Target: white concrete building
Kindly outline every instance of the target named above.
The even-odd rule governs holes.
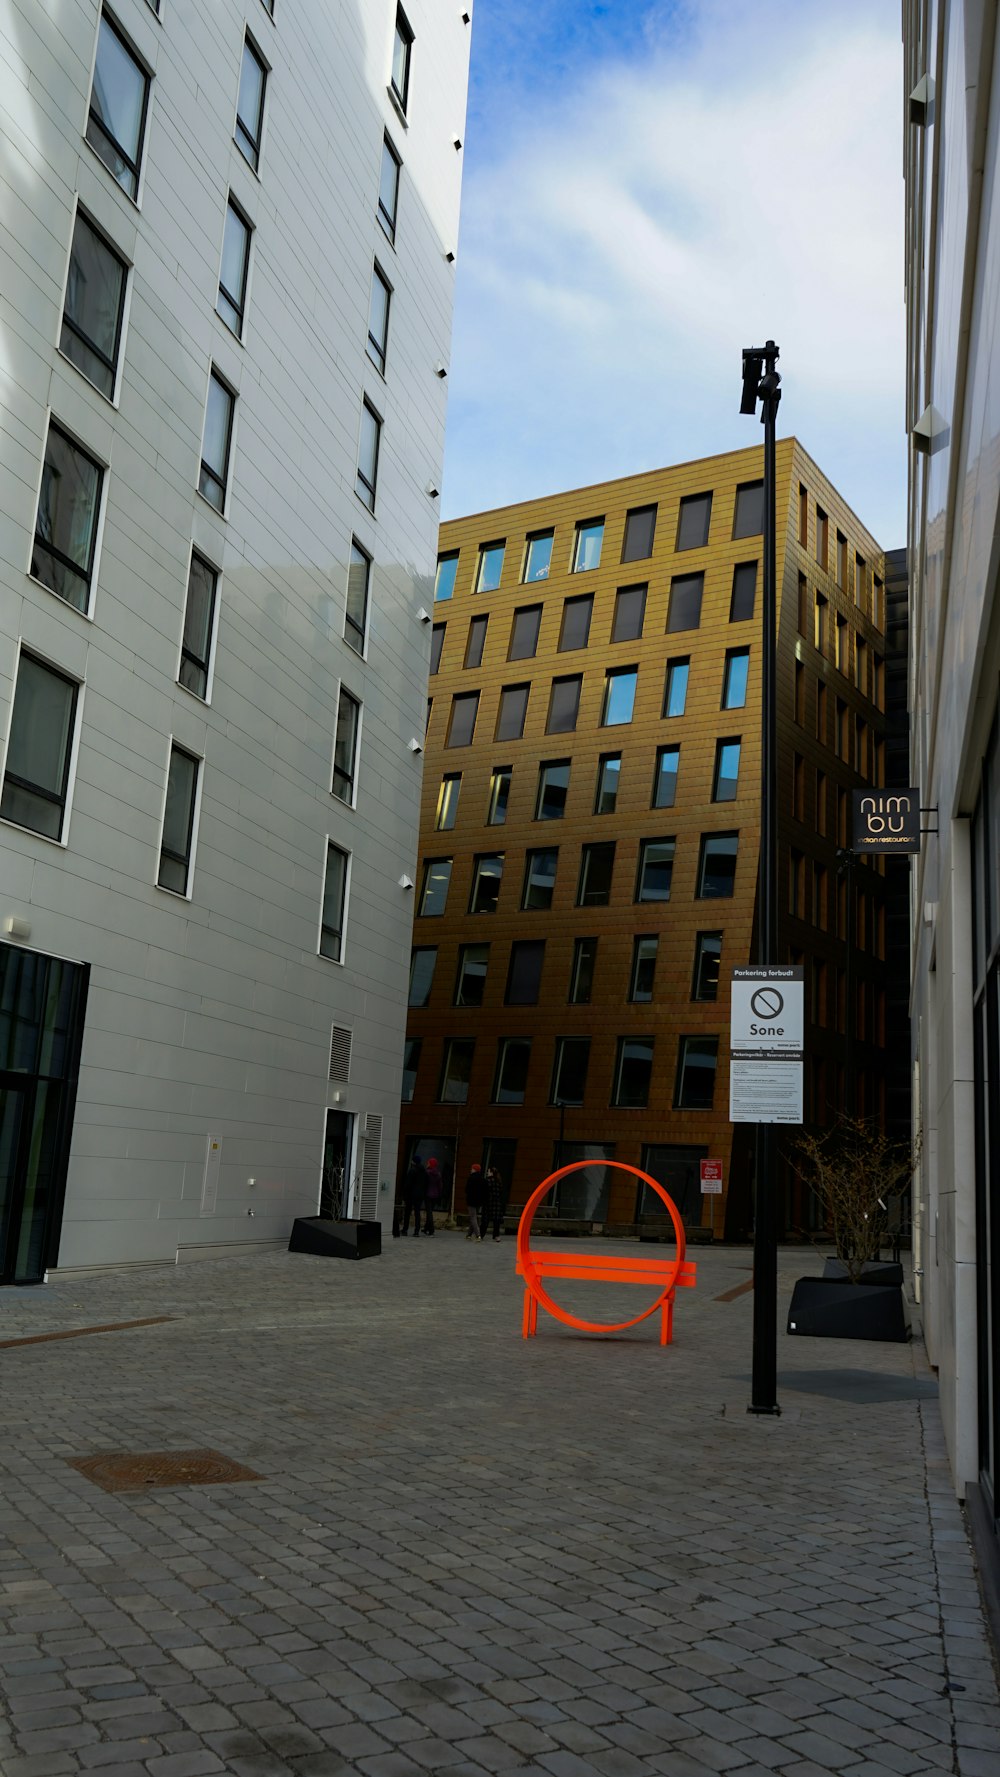
[[[441,0],[118,0],[7,0],[1,15],[0,257],[0,1283],[37,1281],[47,1269],[161,1262],[279,1242],[343,1182],[354,1213],[388,1214],[394,1173],[423,733],[446,393],[470,35],[468,10]]]
[[[905,0],[907,375],[907,422],[911,443],[908,547],[911,590],[913,772],[930,829],[912,876],[912,1012],[915,1099],[924,1144],[916,1206],[917,1262],[922,1265],[928,1347],[940,1377],[943,1414],[956,1487],[968,1499],[983,1558],[996,1563],[1000,1508],[1000,1085],[1000,594],[1000,41],[995,0]]]

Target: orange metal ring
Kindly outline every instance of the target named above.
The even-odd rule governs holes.
[[[660,1309],[675,1286],[685,1255],[685,1238],[683,1224],[675,1204],[658,1181],[640,1169],[622,1162],[585,1160],[572,1163],[550,1174],[534,1191],[525,1206],[519,1222],[517,1236],[517,1260],[527,1288],[536,1301],[551,1315],[571,1327],[588,1332],[617,1332],[637,1325]],[[671,1218],[677,1243],[677,1250],[669,1280],[651,1306],[635,1317],[620,1323],[596,1323],[580,1319],[559,1306],[546,1291],[533,1265],[529,1238],[536,1210],[549,1190],[562,1178],[596,1163],[630,1173],[650,1186],[662,1200]]]

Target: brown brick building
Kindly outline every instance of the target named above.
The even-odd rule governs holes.
[[[442,526],[436,593],[400,1155],[436,1152],[458,1189],[473,1161],[498,1164],[516,1206],[561,1157],[596,1161],[560,1198],[561,1215],[614,1227],[633,1226],[647,1211],[628,1181],[595,1163],[610,1157],[641,1165],[668,1185],[690,1225],[738,1237],[749,1226],[751,1132],[727,1118],[730,969],[752,960],[759,836],[762,451],[757,447],[471,516]],[[852,788],[883,779],[885,718],[885,562],[879,547],[795,439],[778,444],[778,722],[783,954],[806,967],[805,1118],[822,1123],[841,1105],[877,1111],[885,1090],[885,873],[876,863],[846,860]],[[722,1158],[726,1195],[701,1199],[697,1161]],[[807,1227],[811,1212],[787,1176],[786,1230]]]

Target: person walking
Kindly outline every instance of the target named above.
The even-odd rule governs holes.
[[[490,1166],[485,1176],[485,1186],[484,1207],[482,1223],[482,1238],[485,1238],[486,1227],[491,1221],[493,1230],[492,1239],[499,1242],[506,1206],[506,1191],[500,1174],[496,1167]]]
[[[412,1213],[414,1223],[413,1236],[419,1237],[421,1216],[425,1201],[427,1188],[427,1174],[418,1154],[415,1153],[404,1179],[402,1189],[404,1212],[401,1231],[402,1236],[407,1236]]]
[[[485,1182],[480,1164],[474,1164],[467,1179],[465,1189],[468,1218],[468,1230],[465,1238],[481,1243],[482,1237],[480,1230],[479,1215],[485,1200]]]
[[[433,1155],[428,1158],[426,1169],[426,1212],[424,1232],[429,1236],[433,1236],[435,1232],[434,1221],[434,1209],[441,1199],[442,1191],[442,1180],[437,1159]]]

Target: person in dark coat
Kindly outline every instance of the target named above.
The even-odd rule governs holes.
[[[426,1211],[424,1233],[431,1236],[435,1233],[434,1220],[434,1208],[440,1201],[442,1193],[442,1179],[437,1159],[433,1155],[427,1160],[426,1173],[426,1191],[425,1195]]]
[[[480,1230],[479,1213],[483,1206],[485,1198],[485,1181],[480,1164],[473,1164],[465,1186],[468,1221],[467,1239],[481,1242],[482,1236]]]
[[[414,1220],[413,1237],[419,1237],[421,1216],[426,1196],[427,1186],[427,1176],[423,1163],[415,1153],[404,1179],[402,1189],[404,1212],[401,1232],[404,1237],[408,1232],[411,1214]]]
[[[484,1239],[487,1225],[492,1222],[493,1240],[498,1241],[501,1237],[502,1225],[506,1207],[506,1190],[499,1172],[495,1167],[490,1167],[485,1176],[485,1192],[482,1225]]]

